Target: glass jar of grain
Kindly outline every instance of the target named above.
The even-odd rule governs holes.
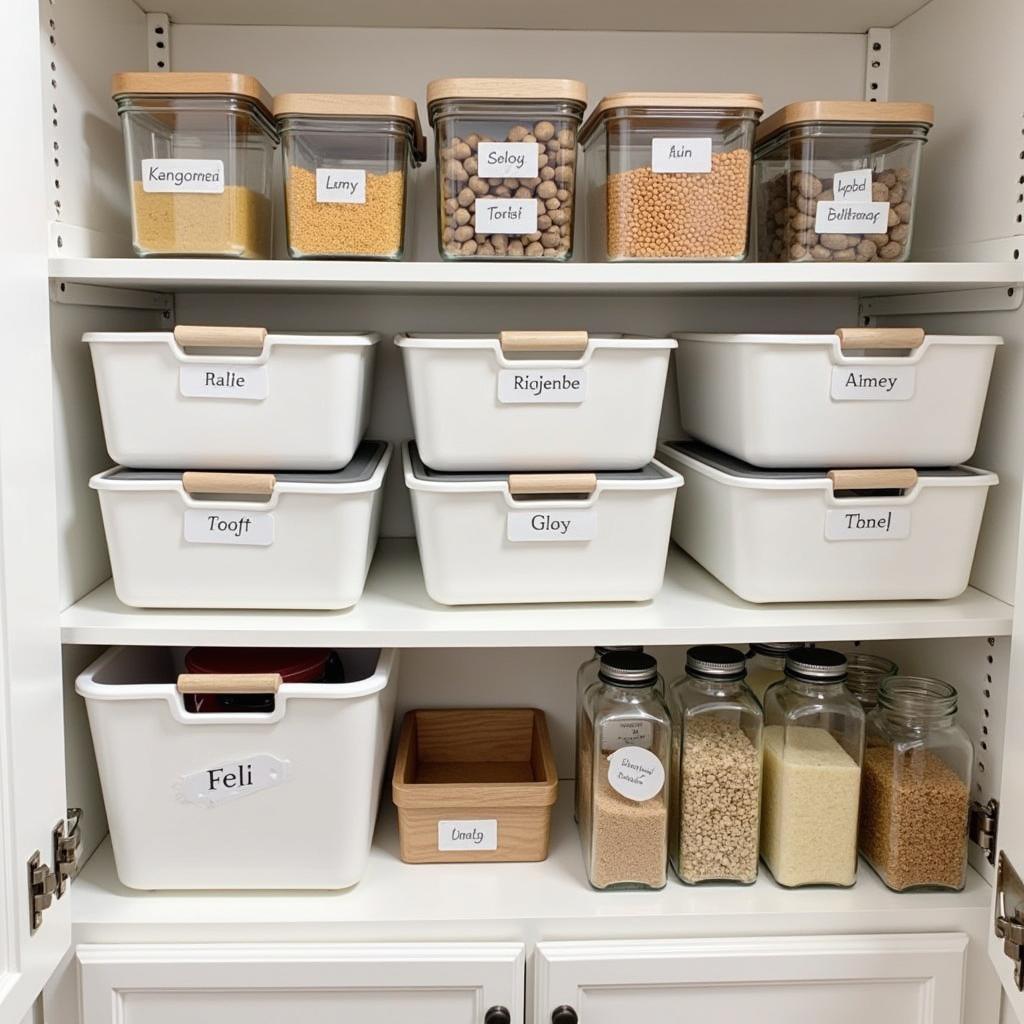
[[[934,678],[898,676],[883,680],[878,693],[878,706],[868,717],[868,741],[865,753],[859,838],[860,851],[891,890],[900,891],[926,889],[959,890],[964,887],[967,859],[967,837],[973,746],[965,731],[956,724],[957,692],[952,685]]]
[[[686,674],[671,686],[669,698],[673,729],[669,859],[680,880],[689,884],[726,880],[750,885],[757,880],[762,758],[762,710],[745,683],[746,659],[741,651],[725,646],[705,645],[692,648],[687,653]]]
[[[581,837],[588,880],[595,889],[662,889],[666,883],[668,807],[666,783],[671,731],[669,713],[657,690],[659,679],[656,659],[643,652],[609,652],[601,658],[597,681],[590,695],[592,721],[581,737],[584,751],[582,770],[588,779],[585,797],[588,807],[581,822]]]
[[[866,716],[855,698],[844,687],[848,665],[843,654],[824,648],[804,648],[787,655],[784,684],[772,686],[765,696],[764,760],[761,855],[778,883],[788,887],[811,885],[851,886],[855,883],[857,863],[857,823]]]
[[[750,643],[747,654],[747,676],[746,683],[759,702],[763,704],[764,697],[768,688],[775,683],[783,680],[785,673],[785,660],[788,653],[806,646],[800,642],[775,642],[771,643]]]
[[[856,653],[848,657],[848,673],[846,687],[861,705],[866,715],[877,706],[879,689],[883,681],[898,674],[898,666],[889,659],[876,655]]]

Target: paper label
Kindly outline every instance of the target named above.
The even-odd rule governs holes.
[[[579,404],[585,400],[587,388],[587,368],[561,370],[552,369],[500,370],[498,376],[498,399],[500,403],[539,404],[544,403]]]
[[[259,366],[232,364],[183,365],[179,371],[179,390],[183,396],[193,398],[222,398],[248,400],[262,400],[268,397],[268,375],[266,366]]]
[[[559,508],[546,511],[509,511],[507,519],[507,539],[512,542],[524,542],[537,541],[556,542],[589,541],[597,537],[597,510],[593,508],[575,510]]]
[[[712,168],[712,138],[658,138],[652,140],[651,165],[653,173],[709,173]]]
[[[872,173],[870,169],[865,169],[836,173],[833,180],[833,193],[836,200],[846,202],[870,202],[872,198]]]
[[[366,204],[366,171],[361,169],[316,168],[316,203]]]
[[[224,161],[217,159],[161,159],[142,159],[142,181],[144,193],[198,193],[219,194],[224,192]]]
[[[539,151],[537,142],[479,142],[477,155],[478,167],[478,176],[482,178],[534,178],[538,176]]]
[[[438,822],[438,851],[462,851],[466,850],[493,851],[498,850],[498,822],[494,819],[484,819],[480,820],[442,820]]]
[[[664,767],[658,757],[650,751],[637,746],[624,746],[609,757],[608,781],[612,788],[621,795],[637,802],[641,802],[652,799],[660,793],[664,785],[665,777]]]
[[[885,234],[888,230],[889,202],[848,202],[820,201],[817,206],[814,231],[820,234]]]
[[[223,544],[255,546],[268,546],[273,544],[275,530],[273,514],[268,512],[248,512],[236,509],[222,510],[208,508],[194,509],[189,508],[184,511],[184,540],[190,543]]]
[[[257,754],[247,757],[236,758],[183,776],[176,786],[180,798],[186,802],[209,806],[251,795],[256,792],[281,785],[289,780],[290,762],[267,754]]]
[[[911,510],[907,508],[894,508],[872,507],[861,509],[827,509],[826,514],[825,531],[826,539],[840,541],[873,540],[895,540],[909,538],[911,530]]]
[[[627,746],[634,746],[649,750],[654,740],[654,726],[653,722],[641,720],[612,721],[605,724],[602,729],[601,736],[601,745],[603,750],[607,752],[613,752]]]
[[[510,234],[517,235],[534,233],[537,229],[537,200],[533,198],[529,199],[477,198],[475,202],[475,229],[477,234]]]
[[[916,366],[886,364],[867,367],[836,366],[832,368],[831,385],[831,397],[836,400],[870,401],[903,401],[911,399],[914,395],[916,376]]]

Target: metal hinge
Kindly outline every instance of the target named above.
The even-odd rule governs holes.
[[[1014,981],[1018,989],[1024,991],[1024,884],[1003,852],[1000,852],[997,872],[994,931],[997,937],[1003,940],[1005,954],[1014,964]]]
[[[972,802],[970,809],[968,832],[970,840],[986,853],[986,857],[989,863],[994,865],[996,861],[996,852],[999,806],[997,800],[991,799],[986,805],[976,801]]]
[[[81,838],[80,826],[83,811],[79,808],[67,808],[67,819],[58,822],[53,831],[53,855],[56,884],[55,894],[59,900],[65,893],[69,882],[78,873]]]
[[[30,934],[34,933],[41,925],[44,911],[50,907],[56,887],[56,876],[50,866],[42,862],[40,853],[38,849],[28,860],[28,875],[30,922]]]

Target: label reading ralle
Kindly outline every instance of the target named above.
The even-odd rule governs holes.
[[[246,400],[262,400],[268,397],[268,375],[266,366],[239,364],[215,364],[201,363],[181,366],[179,372],[179,389],[182,396],[192,398],[220,398]]]

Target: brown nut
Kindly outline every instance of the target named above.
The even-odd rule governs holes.
[[[507,251],[510,256],[523,256],[525,251],[524,244],[519,240],[513,240],[508,243]]]
[[[512,142],[521,142],[529,133],[529,128],[522,125],[515,125],[507,132],[507,141]]]
[[[889,243],[878,250],[878,258],[886,260],[892,260],[898,257],[902,254],[903,248],[898,242],[890,241]]]
[[[843,251],[849,247],[848,237],[844,234],[822,234],[820,237],[820,243],[827,250],[835,252]]]
[[[802,171],[797,171],[792,178],[792,184],[805,197],[813,198],[821,195],[824,187],[822,181],[812,174]]]
[[[555,125],[548,121],[540,121],[535,124],[533,130],[533,134],[538,141],[545,142],[554,137],[556,133]]]
[[[453,216],[454,221],[457,226],[468,224],[472,216],[467,208],[459,207],[455,212]]]

